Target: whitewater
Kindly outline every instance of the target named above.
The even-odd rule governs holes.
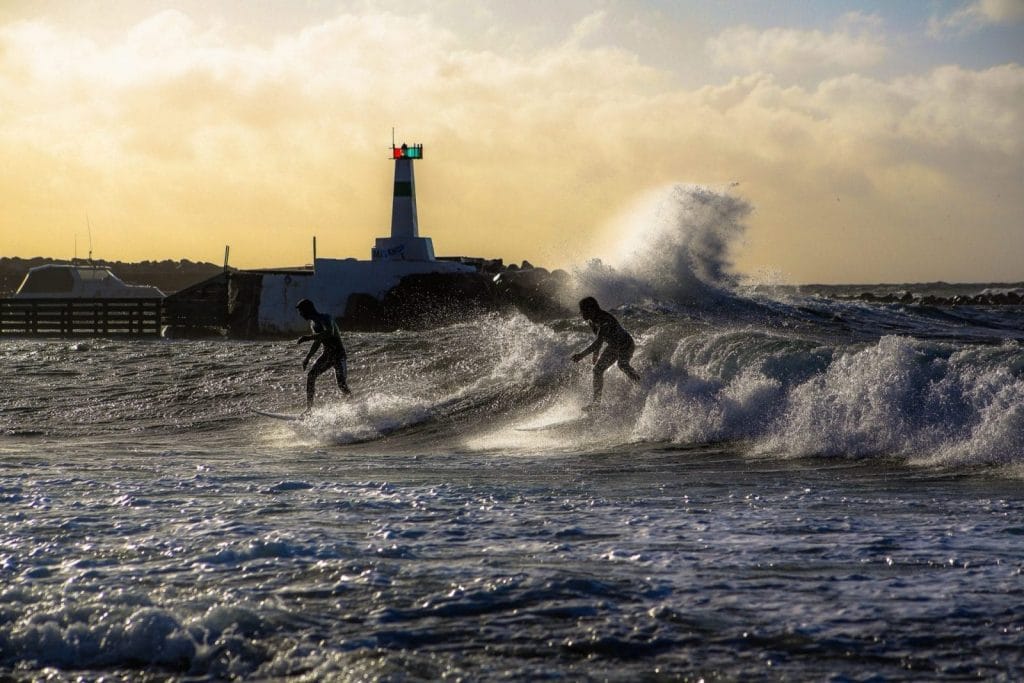
[[[0,677],[18,680],[614,680],[1020,680],[1024,672],[1024,314],[1021,307],[942,307],[858,301],[855,286],[829,297],[784,287],[752,287],[729,263],[752,208],[741,198],[714,187],[676,186],[661,191],[614,229],[624,241],[611,255],[578,267],[565,301],[592,294],[635,336],[638,386],[613,367],[606,375],[604,409],[598,420],[544,428],[579,414],[590,395],[590,363],[569,361],[593,336],[580,318],[539,322],[497,314],[424,332],[344,333],[353,398],[347,401],[324,374],[313,413],[299,423],[273,420],[254,411],[296,412],[303,402],[302,354],[293,341],[53,339],[4,339],[0,351]]]

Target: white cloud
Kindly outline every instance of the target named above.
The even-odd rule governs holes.
[[[574,24],[572,28],[569,42],[574,45],[579,45],[596,34],[604,28],[607,18],[607,11],[603,10],[598,10],[586,16]]]
[[[884,20],[879,14],[867,14],[857,11],[852,11],[841,16],[837,22],[837,26],[847,29],[880,30],[884,27]]]
[[[870,68],[880,63],[887,54],[886,45],[877,31],[877,18],[858,14],[845,15],[841,23],[841,29],[828,33],[818,30],[805,30],[782,28],[758,29],[748,26],[732,27],[707,41],[707,47],[716,64],[749,72],[767,72],[782,76],[803,75],[856,71]]]
[[[122,211],[124,225],[153,225],[136,258],[181,256],[179,243],[158,248],[157,237],[187,229],[200,255],[217,252],[225,243],[270,245],[263,261],[246,265],[282,265],[306,256],[281,255],[282,246],[297,241],[280,226],[332,226],[332,255],[362,254],[387,218],[388,168],[382,163],[392,124],[428,146],[420,217],[442,250],[519,259],[576,247],[614,208],[653,185],[670,181],[721,182],[738,178],[760,209],[756,219],[773,240],[760,254],[764,262],[808,279],[883,278],[883,255],[901,277],[901,263],[928,264],[911,250],[869,254],[880,239],[936,224],[948,213],[992,212],[970,218],[979,231],[1023,210],[1019,191],[1024,153],[1024,67],[1010,64],[982,71],[951,66],[890,80],[850,72],[883,59],[886,46],[865,34],[880,21],[873,16],[847,15],[832,32],[737,29],[718,37],[716,46],[751,71],[724,85],[685,89],[626,50],[590,45],[612,21],[598,12],[583,19],[561,45],[523,52],[486,49],[423,15],[345,14],[256,43],[235,39],[185,15],[164,12],[107,42],[87,40],[73,29],[39,23],[0,26],[0,157],[15,160],[16,173],[0,174],[0,204],[27,208],[0,216],[0,233],[60,206],[79,213],[97,201]],[[959,251],[983,254],[1004,270],[976,270],[1019,274],[1019,222],[956,245]],[[826,58],[834,75],[796,87],[778,75]],[[934,279],[972,276],[942,269],[959,262],[956,253],[917,276]],[[986,203],[970,195],[971,189],[1003,197]],[[835,253],[805,253],[812,240]],[[841,191],[845,213],[834,212]],[[833,227],[837,215],[850,220]]]
[[[980,0],[981,10],[991,21],[999,23],[1006,22],[1018,22],[1024,19],[1024,1],[1020,0]]]
[[[958,34],[974,31],[989,25],[1000,24],[1010,24],[1024,21],[1024,0],[975,0],[944,17],[932,17],[929,22],[928,32],[932,36],[938,38],[948,34]]]

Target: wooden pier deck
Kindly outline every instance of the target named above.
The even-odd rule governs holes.
[[[163,299],[157,298],[106,299],[56,298],[25,299],[3,298],[0,302],[0,336],[57,336],[61,337],[84,336],[160,336],[163,321]]]

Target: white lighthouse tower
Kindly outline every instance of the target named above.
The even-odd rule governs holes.
[[[395,164],[391,233],[389,238],[377,238],[372,253],[372,261],[435,261],[432,239],[419,236],[413,165],[414,160],[423,158],[423,146],[419,144],[410,146],[404,143],[400,146],[393,146],[393,157]]]

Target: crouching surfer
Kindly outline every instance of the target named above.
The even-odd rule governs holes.
[[[577,362],[589,354],[593,354],[593,403],[585,409],[590,410],[601,402],[604,374],[614,362],[633,382],[640,382],[640,376],[629,364],[635,349],[635,341],[611,314],[601,309],[596,299],[592,297],[587,297],[578,302],[581,315],[588,323],[597,336],[594,342],[584,350],[572,356],[573,362]],[[607,345],[602,354],[601,346]]]
[[[318,312],[313,302],[304,298],[295,305],[300,315],[309,322],[312,334],[300,337],[296,343],[300,345],[309,341],[313,342],[301,366],[306,370],[311,358],[323,346],[323,352],[308,371],[306,385],[306,413],[312,408],[315,392],[315,384],[318,376],[330,369],[334,369],[338,386],[345,395],[352,394],[347,384],[347,357],[336,321],[331,315]]]

